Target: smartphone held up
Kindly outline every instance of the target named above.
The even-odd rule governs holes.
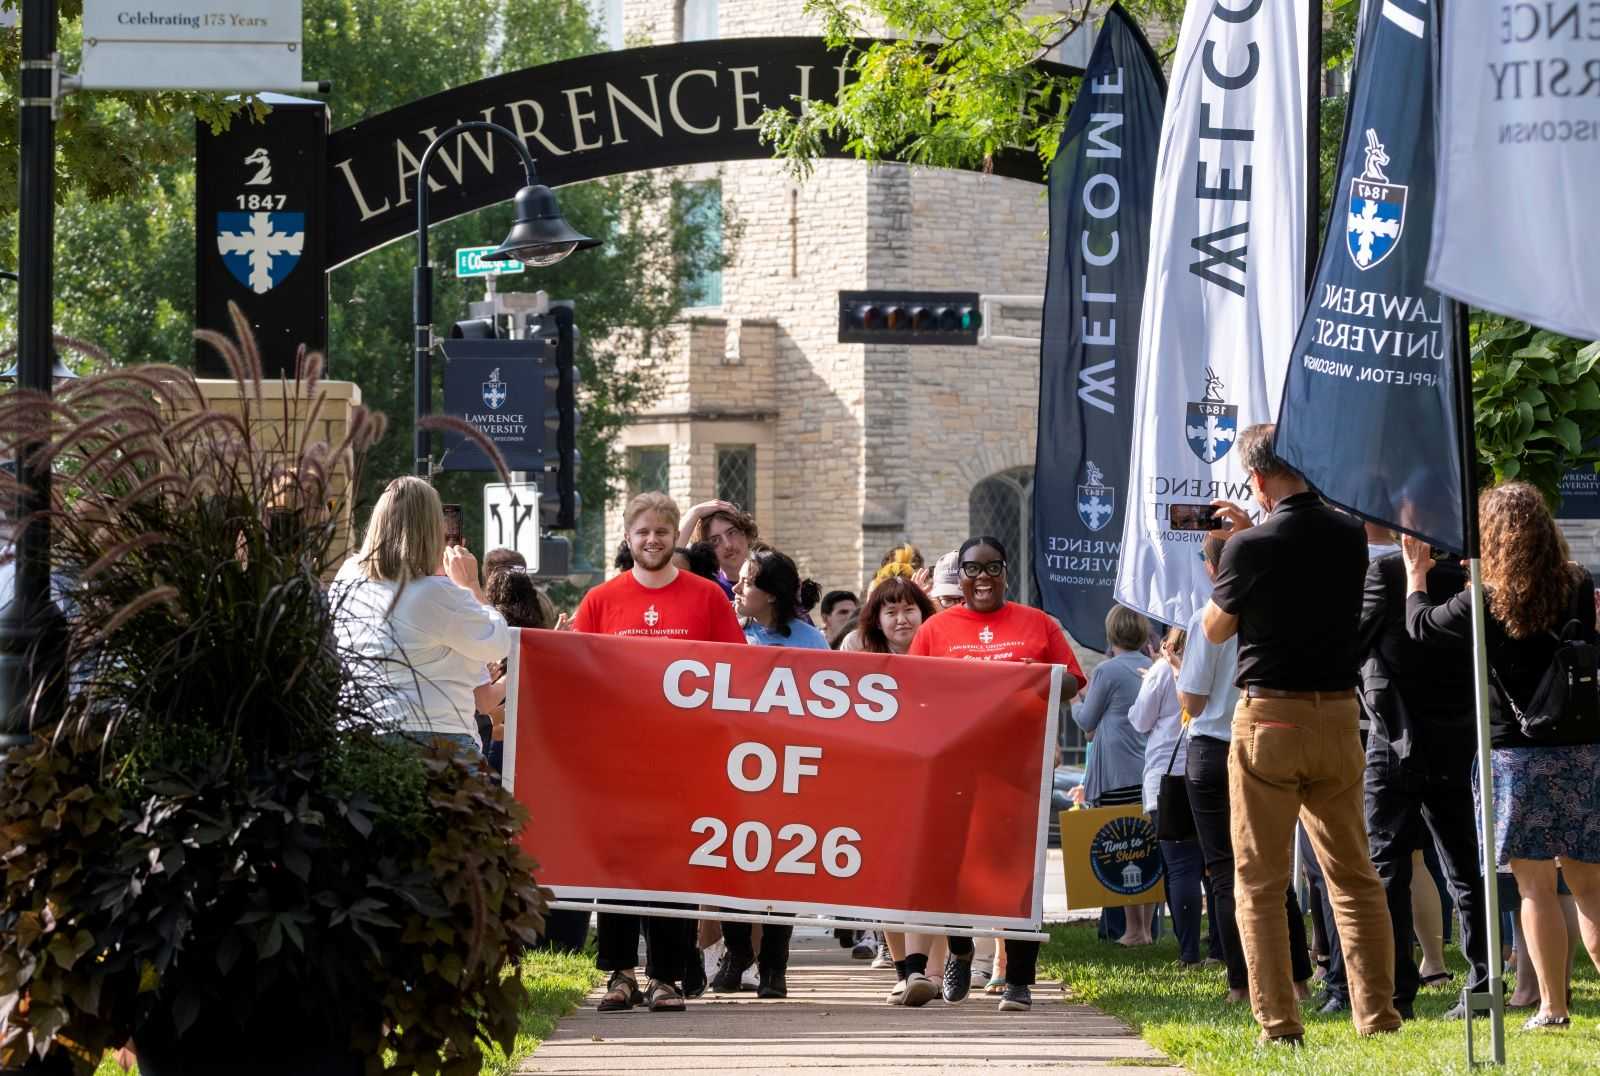
[[[1172,530],[1203,531],[1223,529],[1226,525],[1226,521],[1217,507],[1209,504],[1173,503],[1169,505],[1169,524]]]
[[[445,545],[450,546],[464,545],[463,526],[464,520],[462,504],[443,504]]]

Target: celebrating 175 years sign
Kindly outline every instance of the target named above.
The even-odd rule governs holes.
[[[561,898],[670,901],[758,912],[821,913],[928,926],[1037,930],[1043,911],[1043,855],[1061,667],[645,639],[524,630],[513,647],[506,745],[506,782],[531,813],[521,841],[540,863],[538,878]]]

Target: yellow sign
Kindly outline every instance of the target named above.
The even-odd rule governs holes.
[[[1164,900],[1164,870],[1153,825],[1137,804],[1123,806],[1064,811],[1059,816],[1068,909],[1074,910],[1156,903]]]

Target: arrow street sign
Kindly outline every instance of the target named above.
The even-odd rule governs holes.
[[[492,276],[523,273],[525,267],[521,261],[483,261],[483,256],[498,249],[492,245],[483,247],[461,248],[456,249],[456,274],[458,278],[484,276]]]
[[[524,556],[530,573],[538,573],[540,566],[540,519],[539,515],[540,493],[537,484],[512,485],[492,483],[483,486],[485,538],[483,552],[502,547],[514,549]]]

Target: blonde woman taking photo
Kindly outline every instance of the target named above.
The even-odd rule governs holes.
[[[472,753],[481,751],[474,714],[474,690],[487,681],[486,663],[505,659],[511,635],[504,617],[488,604],[479,586],[477,559],[463,546],[446,546],[442,505],[436,491],[423,479],[407,476],[391,481],[373,509],[361,548],[341,566],[332,589],[339,643],[352,656],[354,674],[387,688],[379,693],[381,714],[392,731],[421,742],[440,740]]]

